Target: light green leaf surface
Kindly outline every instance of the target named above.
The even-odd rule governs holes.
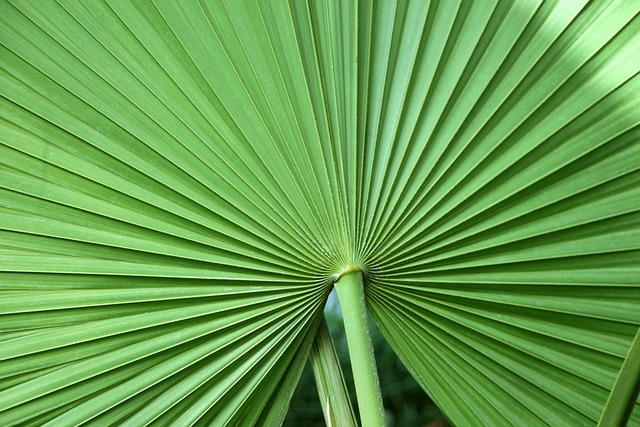
[[[334,276],[353,263],[364,271],[366,303],[377,324],[417,381],[455,425],[596,425],[640,322],[640,2],[627,0],[405,1],[137,1],[0,1],[0,419],[3,425],[280,425],[311,347]],[[629,424],[640,425],[638,402]]]

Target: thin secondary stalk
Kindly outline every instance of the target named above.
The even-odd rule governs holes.
[[[352,408],[340,365],[325,319],[323,318],[319,326],[310,354],[310,359],[314,374],[319,395],[327,426],[336,427],[353,427],[357,426],[356,418]]]
[[[361,271],[354,266],[345,270],[340,276],[335,285],[342,311],[349,353],[353,372],[359,411],[363,426],[372,427],[385,426],[384,409],[381,396],[377,371],[367,320],[367,314],[364,296],[363,276]]]
[[[631,414],[640,391],[640,328],[639,328],[633,341],[628,354],[622,366],[604,409],[598,424],[599,427],[616,427],[626,425]]]

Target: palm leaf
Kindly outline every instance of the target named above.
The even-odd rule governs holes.
[[[640,324],[640,127],[640,22],[638,1],[298,2],[149,1],[65,2],[4,1],[0,4],[2,113],[0,155],[0,417],[4,425],[25,424],[280,424],[310,349],[336,274],[352,263],[364,271],[367,307],[400,358],[452,422],[459,425],[595,425]],[[638,403],[630,423],[640,423]]]

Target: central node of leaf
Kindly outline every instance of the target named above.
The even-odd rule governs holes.
[[[363,270],[361,267],[353,263],[348,263],[343,269],[336,273],[331,276],[333,283],[337,282],[340,278],[349,274],[356,272],[362,272]]]

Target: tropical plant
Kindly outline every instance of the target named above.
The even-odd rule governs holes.
[[[322,324],[322,307],[334,285],[340,294],[363,424],[369,427],[384,422],[367,332],[365,306],[409,371],[455,425],[467,425],[621,425],[630,414],[632,424],[639,425],[640,231],[640,4],[636,0],[398,1],[345,1],[3,0],[0,4],[1,45],[0,246],[0,419],[2,425],[279,425],[310,351],[328,424],[343,426],[354,421],[330,344]]]

